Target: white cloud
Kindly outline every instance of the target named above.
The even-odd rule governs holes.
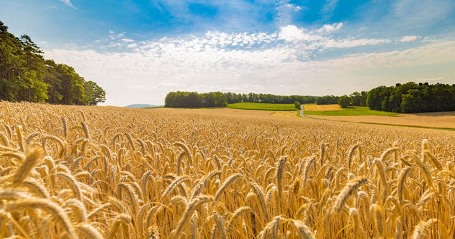
[[[317,35],[309,34],[311,33],[306,33],[305,30],[294,25],[286,25],[288,26],[281,27],[279,34],[279,38],[289,42],[298,41],[314,41],[320,39],[321,39],[321,37]]]
[[[387,39],[351,38],[333,38],[327,31],[323,34],[316,30],[312,31],[289,25],[274,33],[237,33],[211,32],[198,36],[179,38],[167,38],[145,41],[128,41],[126,35],[112,32],[108,41],[99,43],[110,47],[102,51],[74,49],[45,49],[46,57],[71,65],[85,78],[98,82],[108,92],[106,104],[123,105],[140,102],[156,104],[162,104],[167,92],[178,90],[253,92],[281,94],[309,94],[313,95],[332,94],[345,94],[355,90],[365,90],[374,86],[424,78],[432,79],[437,78],[453,80],[453,68],[455,64],[455,56],[449,52],[455,52],[455,42],[431,42],[424,46],[402,51],[394,51],[383,53],[362,54],[355,56],[339,56],[330,60],[314,60],[313,56],[323,51],[343,48],[364,47],[386,44],[392,42]],[[332,25],[333,29],[341,28],[341,25]]]
[[[298,47],[302,47],[308,49],[316,49],[339,48],[350,48],[362,46],[378,45],[390,43],[391,41],[387,39],[354,38],[339,39],[335,39],[327,36],[326,35],[334,32],[340,29],[344,25],[341,23],[337,23],[330,25],[326,25],[314,31],[309,31],[302,28],[299,28],[293,25],[289,25],[281,28],[279,35],[278,33],[279,38],[287,42],[303,42],[306,44],[299,44]]]
[[[299,11],[303,9],[301,8],[303,7],[292,4],[289,3],[285,4],[285,6],[293,10],[294,11],[298,12]]]
[[[381,45],[391,43],[391,41],[387,39],[350,39],[336,40],[330,39],[326,41],[324,46],[327,48],[350,48],[362,46],[366,46]]]
[[[71,0],[58,0],[67,6],[73,8],[75,8],[73,4],[72,5]]]
[[[337,31],[343,27],[343,23],[339,22],[341,23],[327,24],[323,25],[321,28],[317,30],[317,32],[322,34],[327,33],[332,33]]]
[[[260,32],[254,33],[243,32],[239,33],[230,33],[215,31],[209,31],[203,35],[178,38],[164,38],[156,40],[137,42],[128,38],[122,33],[110,32],[108,41],[99,41],[103,48],[109,48],[116,50],[127,48],[133,48],[137,51],[148,52],[153,52],[161,54],[172,54],[177,51],[196,53],[215,51],[228,52],[245,52],[249,54],[258,50],[265,52],[271,49],[287,49],[293,53],[297,58],[311,53],[316,50],[321,50],[333,48],[350,48],[362,46],[380,45],[392,42],[387,39],[363,38],[334,38],[330,36],[330,32],[334,32],[342,27],[343,23],[336,23],[331,25],[326,25],[316,30],[312,31],[292,25],[288,25],[280,28],[279,32],[269,33]],[[287,60],[289,54],[285,54]]]
[[[399,41],[403,43],[407,43],[416,41],[416,40],[420,39],[420,37],[415,35],[411,35],[413,36],[403,36]]]
[[[130,43],[134,42],[134,40],[127,38],[123,38],[120,40],[126,43]]]

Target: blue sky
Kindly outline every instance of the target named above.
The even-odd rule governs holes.
[[[87,79],[97,81],[107,92],[106,104],[123,106],[132,103],[163,104],[165,93],[176,90],[254,92],[262,93],[319,95],[332,94],[349,94],[356,90],[366,90],[381,85],[390,85],[399,82],[420,81],[455,83],[455,1],[451,0],[293,0],[234,0],[228,1],[186,0],[0,0],[0,18],[15,35],[28,34],[45,52],[45,57],[74,66],[77,71]]]

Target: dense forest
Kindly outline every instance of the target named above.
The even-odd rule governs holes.
[[[319,105],[336,104],[338,103],[339,97],[338,96],[328,95],[327,96],[323,96],[317,97],[314,103],[318,104]]]
[[[225,107],[227,102],[226,95],[220,92],[213,92],[200,94],[196,92],[183,92],[180,91],[176,92],[169,92],[165,98],[165,107],[176,108],[190,108],[211,107]]]
[[[366,106],[366,101],[368,92],[366,91],[362,91],[360,92],[355,92],[351,94],[348,97],[347,95],[341,96],[336,96],[330,95],[317,97],[316,101],[315,103],[319,105],[334,104],[339,104],[343,106],[341,107],[346,106],[344,108],[348,106]],[[344,103],[340,104],[340,102]]]
[[[105,91],[93,81],[87,81],[82,77],[70,66],[56,63],[52,60],[47,60],[43,58],[43,51],[33,42],[29,36],[25,35],[17,37],[8,31],[8,27],[0,21],[0,100],[13,101],[45,102],[53,104],[95,105],[105,101]]]
[[[409,82],[404,84],[397,84],[394,86],[381,86],[373,89],[368,92],[367,100],[367,104],[370,109],[392,112],[412,113],[427,112],[454,111],[455,109],[455,84],[451,85],[438,83],[433,85],[426,83],[421,83],[417,84],[413,82]]]
[[[260,94],[254,93],[242,94],[238,94],[229,92],[227,93],[222,93],[226,95],[227,103],[231,104],[232,103],[247,102],[264,103],[287,104],[291,104],[295,102],[306,103],[315,103],[318,97],[312,96],[306,96],[292,95],[288,96],[268,94]]]

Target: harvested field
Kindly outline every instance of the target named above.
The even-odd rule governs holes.
[[[409,114],[401,114],[397,116],[392,117],[386,116],[311,116],[315,118],[341,121],[354,122],[361,122],[381,124],[402,125],[418,126],[425,127],[442,128],[446,128],[455,129],[455,112],[439,112],[437,113],[431,113]]]

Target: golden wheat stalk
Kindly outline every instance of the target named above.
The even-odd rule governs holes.
[[[31,171],[39,162],[43,157],[44,155],[44,151],[40,148],[34,148],[28,153],[23,163],[13,176],[12,181],[14,183],[19,183],[25,180]]]
[[[242,177],[242,174],[238,173],[235,173],[228,177],[222,185],[217,191],[215,194],[214,198],[214,202],[215,200],[216,202],[221,195],[226,189],[230,184],[232,184],[238,179]]]
[[[185,224],[194,211],[201,205],[208,202],[212,200],[209,196],[202,195],[192,200],[187,206],[184,212],[177,225],[177,226],[171,233],[174,238],[177,238],[181,232],[182,229]]]
[[[368,182],[369,181],[365,178],[358,178],[346,184],[345,186],[338,195],[334,204],[333,209],[335,212],[339,212],[341,210],[345,203],[348,199],[354,192],[356,190],[362,186],[364,184]]]
[[[14,201],[7,204],[5,210],[10,212],[27,209],[32,211],[38,209],[43,210],[52,214],[56,221],[61,224],[68,234],[69,238],[77,238],[74,228],[63,209],[55,203],[51,201],[46,199],[36,198],[28,198]]]

